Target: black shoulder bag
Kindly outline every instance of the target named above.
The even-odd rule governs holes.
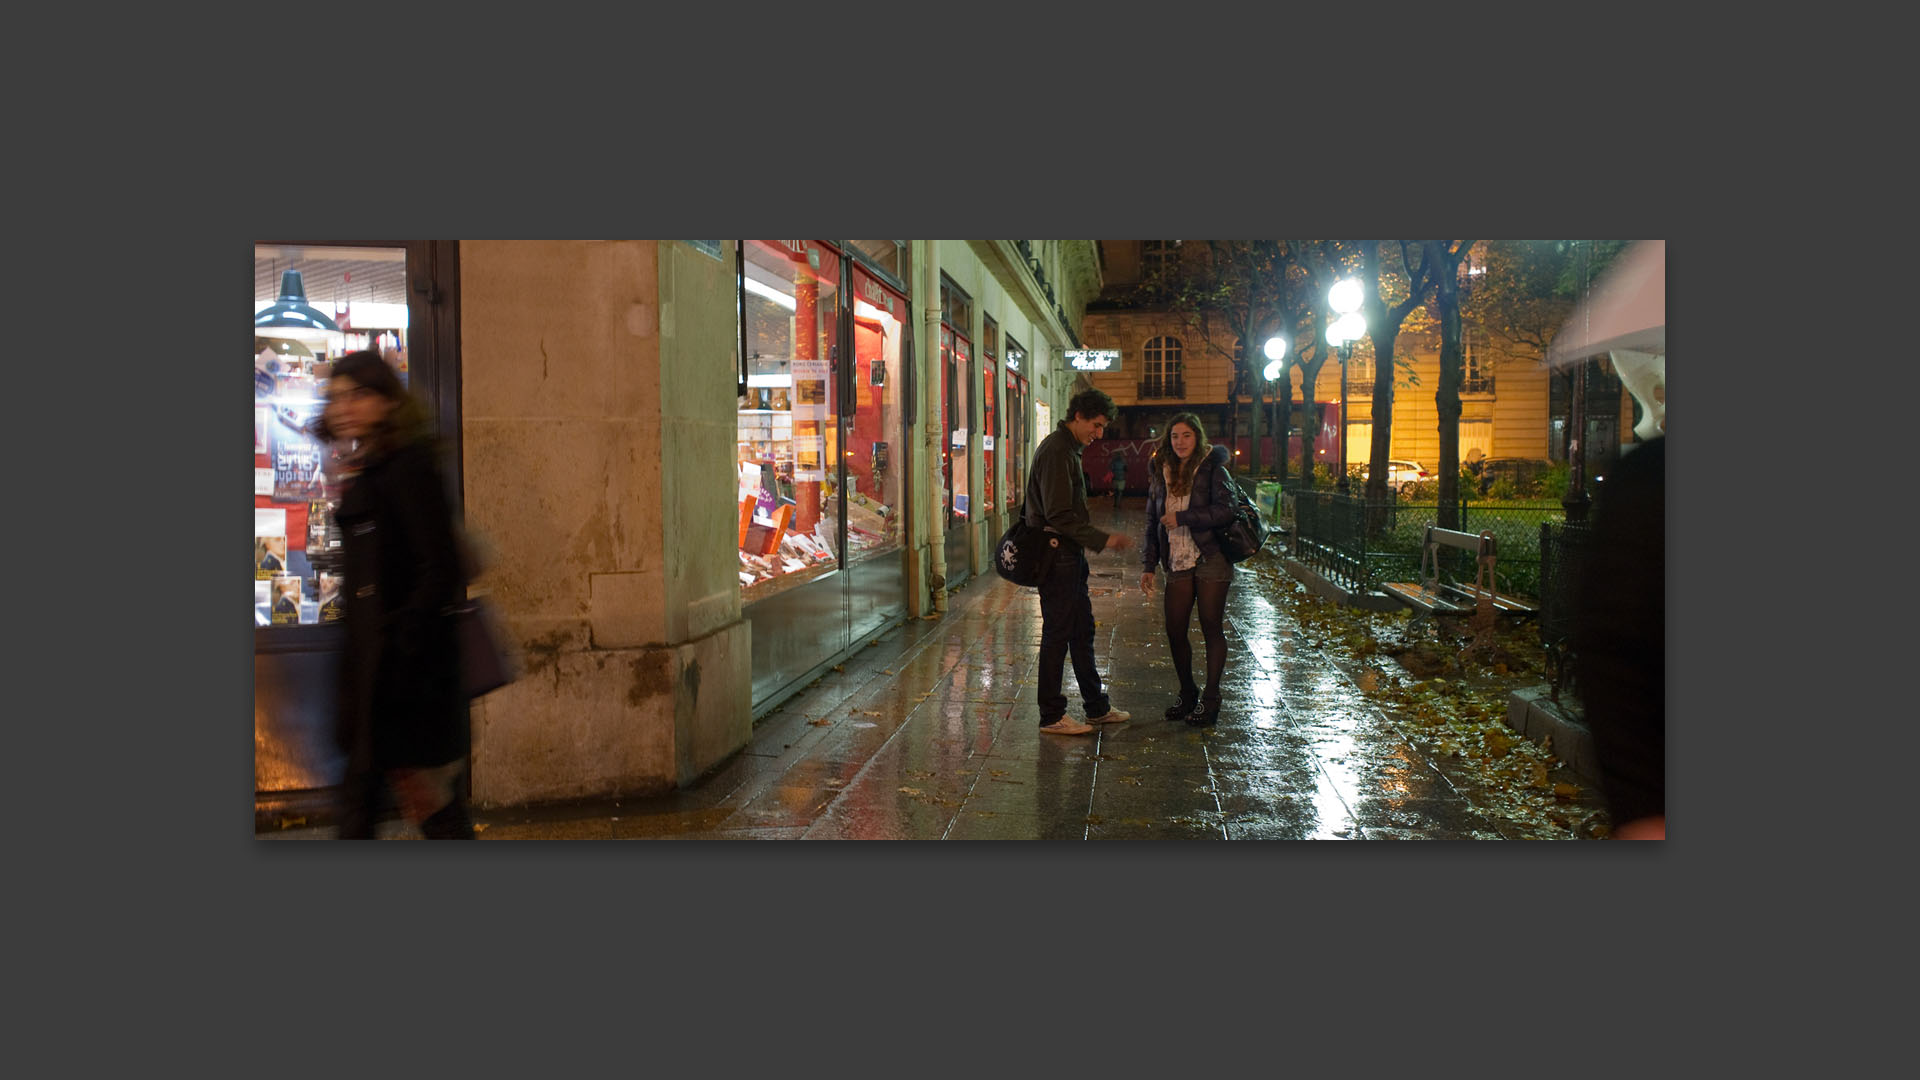
[[[1225,525],[1215,531],[1214,536],[1222,555],[1231,563],[1241,562],[1258,553],[1269,533],[1251,499],[1240,489],[1224,466],[1218,466],[1234,512],[1233,518]]]
[[[1025,521],[1024,502],[1014,511],[1012,523],[1000,539],[995,552],[994,567],[1000,577],[1018,586],[1037,587],[1064,543],[1071,542],[1061,534],[1048,532],[1042,527],[1030,525]]]

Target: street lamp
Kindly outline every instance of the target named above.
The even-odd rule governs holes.
[[[1347,367],[1354,343],[1366,334],[1365,318],[1357,311],[1362,301],[1362,289],[1358,279],[1348,278],[1333,284],[1328,293],[1328,304],[1340,317],[1326,328],[1326,341],[1337,350],[1341,367],[1341,410],[1339,440],[1340,456],[1337,489],[1343,495],[1350,493],[1347,471],[1347,430],[1349,426],[1349,391],[1347,383]]]
[[[1285,473],[1277,468],[1284,459],[1285,450],[1278,420],[1280,391],[1271,387],[1285,368],[1284,360],[1288,345],[1285,337],[1277,335],[1269,338],[1264,344],[1263,350],[1268,360],[1263,372],[1274,398],[1270,428],[1275,440],[1275,465],[1281,481],[1285,482]],[[1290,405],[1290,384],[1287,391]]]

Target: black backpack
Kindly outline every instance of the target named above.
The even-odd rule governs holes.
[[[1231,563],[1242,562],[1260,551],[1269,532],[1255,504],[1234,481],[1231,473],[1223,466],[1218,466],[1222,472],[1222,478],[1234,510],[1234,517],[1230,522],[1214,531],[1214,538],[1223,556]]]

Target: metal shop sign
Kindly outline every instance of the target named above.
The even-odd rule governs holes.
[[[1082,371],[1122,371],[1121,354],[1119,350],[1104,350],[1082,349],[1065,351],[1064,356],[1072,368]]]

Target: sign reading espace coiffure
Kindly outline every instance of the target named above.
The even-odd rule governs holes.
[[[1064,357],[1072,368],[1082,371],[1118,371],[1122,369],[1121,352],[1116,349],[1082,349],[1064,351]]]

